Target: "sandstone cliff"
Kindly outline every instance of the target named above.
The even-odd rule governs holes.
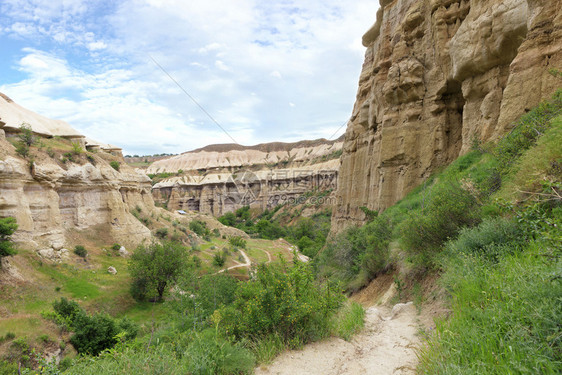
[[[337,231],[349,225],[363,223],[364,215],[360,207],[381,210],[393,204],[426,178],[437,168],[450,162],[469,149],[474,140],[486,141],[496,139],[508,131],[513,120],[552,94],[560,83],[548,73],[549,68],[562,68],[562,0],[424,0],[381,0],[375,23],[363,38],[363,44],[367,47],[355,105],[346,131],[338,183],[337,205],[333,215],[333,229]]]
[[[150,175],[165,172],[177,174],[155,184],[153,188],[153,195],[156,202],[166,205],[168,209],[197,211],[218,216],[246,205],[262,209],[271,208],[286,202],[294,202],[306,192],[335,190],[342,144],[342,140],[330,141],[322,140],[304,141],[296,143],[267,143],[249,147],[234,144],[212,145],[153,163],[147,171]]]
[[[68,245],[68,235],[74,231],[93,230],[116,242],[133,246],[150,237],[152,233],[130,213],[130,209],[138,206],[147,210],[155,208],[150,191],[151,186],[149,178],[122,163],[118,171],[110,166],[109,161],[122,161],[119,148],[90,140],[80,134],[69,125],[61,121],[48,119],[18,105],[2,94],[0,100],[0,217],[14,216],[20,226],[13,238],[28,247],[36,249],[47,248],[58,250]],[[30,155],[25,158],[14,151],[19,127],[23,123],[28,124],[37,138],[36,145],[32,147]],[[71,153],[72,147],[68,139],[82,145],[100,151],[95,153]]]

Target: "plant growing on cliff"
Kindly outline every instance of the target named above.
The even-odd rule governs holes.
[[[187,266],[187,253],[184,248],[179,243],[171,242],[165,242],[161,244],[154,242],[148,246],[140,245],[135,251],[129,261],[129,270],[133,279],[133,284],[131,290],[133,295],[137,300],[154,299],[158,301],[162,301],[166,290],[170,283],[174,283],[181,270]]]
[[[18,226],[15,218],[11,217],[5,218],[0,218],[0,259],[6,256],[16,255],[17,251],[13,248],[13,244],[11,240],[11,235],[17,230]],[[1,268],[1,262],[0,265]]]
[[[26,123],[22,123],[19,128],[20,132],[18,136],[21,142],[28,146],[28,147],[34,144],[35,142],[35,137],[33,133],[32,129],[30,125]]]
[[[116,161],[111,161],[110,164],[111,167],[117,171],[121,170],[120,169],[120,163]]]

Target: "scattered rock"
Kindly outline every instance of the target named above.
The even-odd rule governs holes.
[[[64,258],[66,258],[68,254],[68,250],[66,249],[61,249],[58,251],[52,248],[47,248],[45,249],[41,249],[37,251],[38,255],[45,260],[53,262],[58,263],[62,262]]]
[[[24,281],[24,279],[17,268],[16,269],[15,265],[11,264],[8,258],[4,257],[0,259],[0,272],[5,274],[4,275],[9,279],[10,279],[18,281]]]
[[[5,139],[5,131],[2,129],[0,129],[0,140]]]
[[[109,267],[108,268],[108,273],[109,273],[113,275],[117,274],[117,269],[116,271],[115,267],[111,266]]]
[[[118,251],[118,252],[121,257],[125,257],[129,256],[129,253],[124,246],[121,246],[119,250]]]

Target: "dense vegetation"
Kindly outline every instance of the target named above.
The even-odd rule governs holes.
[[[279,215],[278,213],[285,205],[278,205],[274,209],[265,211],[254,217],[252,217],[249,206],[242,207],[234,212],[229,212],[218,218],[222,224],[238,228],[244,231],[253,237],[274,240],[279,238],[283,238],[296,245],[302,253],[310,257],[314,257],[324,245],[330,229],[331,211],[330,209],[317,212],[310,217],[301,217],[295,220],[290,225],[284,225],[281,223],[288,213],[284,212]],[[292,215],[296,215],[294,211]]]

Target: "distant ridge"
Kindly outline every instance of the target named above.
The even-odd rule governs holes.
[[[202,152],[222,152],[237,151],[254,150],[264,152],[269,152],[288,151],[296,148],[317,146],[323,144],[332,144],[343,141],[344,135],[334,140],[328,140],[323,138],[312,140],[304,140],[290,143],[282,142],[261,143],[256,145],[248,146],[233,143],[219,144],[215,144],[209,145],[196,149],[182,153],[183,154]]]

